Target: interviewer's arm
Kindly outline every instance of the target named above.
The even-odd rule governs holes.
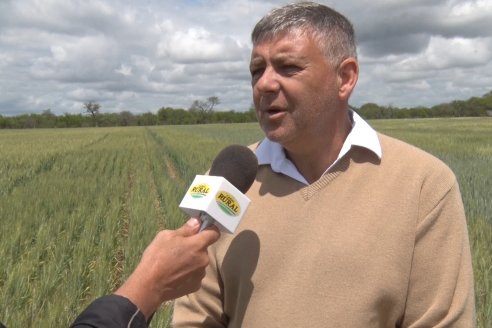
[[[200,222],[197,218],[191,218],[185,225],[174,231],[168,230],[160,231],[144,252],[141,260],[137,267],[124,284],[112,295],[105,296],[92,303],[73,323],[71,327],[119,327],[122,323],[125,327],[131,322],[130,327],[147,327],[146,321],[164,301],[173,299],[195,291],[199,288],[205,273],[205,269],[209,262],[207,247],[219,239],[220,234],[215,226],[198,233]]]

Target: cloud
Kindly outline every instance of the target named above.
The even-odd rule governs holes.
[[[405,53],[409,54],[418,53],[426,48],[431,36],[441,36],[447,38],[461,37],[465,38],[488,37],[492,26],[492,2],[483,0],[473,1],[451,1],[447,0],[433,1],[424,1],[409,0],[405,1],[377,1],[367,9],[367,13],[363,16],[357,15],[354,22],[360,44],[361,51],[367,55],[376,57],[381,55]]]
[[[117,46],[115,42],[103,35],[86,36],[50,46],[50,54],[33,60],[30,71],[32,78],[42,80],[58,80],[64,82],[74,83],[79,82],[94,82],[113,78],[118,67],[118,53],[114,50]]]
[[[389,83],[397,83],[406,84],[409,88],[412,85],[419,85],[429,79],[433,79],[443,74],[443,71],[450,70],[454,72],[458,70],[464,70],[476,67],[483,67],[492,60],[492,38],[484,39],[483,38],[471,39],[457,38],[447,39],[440,37],[431,37],[427,48],[421,53],[411,56],[388,56],[385,60],[378,62],[373,62],[371,66],[371,75]]]
[[[81,112],[83,101],[98,101],[105,112],[129,110],[135,113],[153,111],[165,106],[188,108],[193,101],[215,95],[222,101],[217,110],[247,110],[251,104],[251,92],[248,65],[251,48],[250,33],[255,23],[272,8],[290,2],[286,0],[199,0],[167,1],[151,0],[138,2],[127,0],[2,0],[0,6],[0,115],[9,115],[25,112],[39,112],[50,107],[54,113]],[[488,0],[323,0],[350,18],[356,29],[361,70],[359,82],[351,102],[357,106],[367,102],[390,103],[399,106],[430,105],[447,100],[480,95],[490,90],[492,72],[491,59],[492,2]]]
[[[159,57],[164,57],[179,63],[212,62],[233,61],[242,59],[242,52],[241,45],[230,38],[224,38],[214,35],[203,28],[191,28],[185,31],[177,31],[168,39],[163,40],[159,43],[157,52]]]
[[[114,71],[121,74],[124,76],[128,76],[132,75],[132,67],[128,66],[129,65],[122,64],[119,68]]]
[[[398,64],[402,69],[408,71],[412,70],[416,71],[421,70],[439,70],[451,68],[461,68],[482,66],[492,59],[492,38],[484,39],[485,38],[467,39],[458,37],[458,38],[447,39],[440,37],[431,37],[428,48],[422,53],[417,56],[402,61]]]

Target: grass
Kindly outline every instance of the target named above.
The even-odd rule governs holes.
[[[115,289],[134,268],[143,250],[159,229],[179,227],[186,216],[177,208],[182,196],[195,175],[206,171],[219,150],[232,143],[249,144],[261,139],[262,133],[256,124],[181,126],[31,130],[0,130],[0,261],[0,321],[10,327],[50,327],[67,326],[90,301]],[[478,327],[487,327],[492,321],[492,222],[490,207],[492,172],[492,119],[426,119],[373,121],[369,123],[380,131],[419,146],[440,158],[453,169],[459,181],[467,216],[474,267]],[[172,304],[167,304],[154,317],[153,326],[168,327]]]

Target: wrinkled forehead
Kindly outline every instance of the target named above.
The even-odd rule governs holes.
[[[267,49],[276,53],[291,53],[300,51],[299,47],[307,41],[308,42],[320,52],[324,53],[322,44],[318,36],[314,31],[298,28],[277,32],[276,34],[270,33],[261,38],[258,38],[253,45],[250,59],[254,58],[262,53]]]
[[[308,27],[302,26],[290,26],[282,29],[277,30],[273,30],[263,33],[256,38],[253,42],[253,47],[259,44],[267,42],[268,43],[274,42],[283,38],[289,38],[312,37],[316,37],[318,33],[313,29]]]

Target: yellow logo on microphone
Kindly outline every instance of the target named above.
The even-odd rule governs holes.
[[[216,201],[219,207],[222,211],[228,215],[233,216],[237,216],[239,215],[241,211],[240,206],[237,200],[230,194],[224,191],[219,191],[216,195]]]
[[[195,185],[194,185],[190,188],[189,193],[193,198],[202,198],[207,196],[207,195],[210,191],[210,186],[204,183],[200,183]]]

